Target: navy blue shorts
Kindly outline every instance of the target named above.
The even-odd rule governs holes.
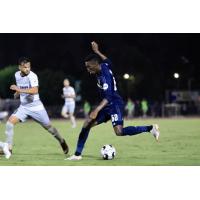
[[[104,122],[108,122],[106,121],[111,120],[113,127],[119,125],[123,125],[123,119],[124,105],[118,104],[112,104],[114,105],[107,106],[104,108],[99,112],[95,121],[97,121],[98,124],[100,124]]]

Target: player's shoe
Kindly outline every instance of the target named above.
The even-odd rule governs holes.
[[[62,140],[64,141],[60,143],[61,146],[63,150],[64,154],[68,154],[69,150],[69,148],[65,140]]]
[[[79,156],[73,155],[69,157],[64,160],[71,160],[74,161],[72,160],[76,161],[77,159],[77,161],[82,159],[82,156]]]
[[[72,128],[76,128],[76,124],[74,124],[73,123]]]
[[[11,156],[11,152],[10,152],[8,143],[4,143],[3,151],[6,159],[9,159]]]
[[[4,153],[3,149],[0,149],[0,155],[4,155]],[[12,149],[13,148],[9,147],[9,150],[12,155]]]
[[[159,126],[156,124],[151,125],[153,126],[152,130],[150,131],[155,138],[157,142],[158,140],[160,135]]]

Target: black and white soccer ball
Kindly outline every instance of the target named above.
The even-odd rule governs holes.
[[[116,151],[115,147],[109,144],[104,145],[101,149],[101,154],[103,159],[106,160],[110,160],[114,159],[114,158],[116,155]]]

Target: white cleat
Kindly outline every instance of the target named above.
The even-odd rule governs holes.
[[[4,143],[3,151],[6,159],[9,159],[11,156],[11,152],[10,152],[8,143]]]
[[[153,124],[153,127],[151,131],[150,131],[155,138],[158,143],[159,136],[160,134],[159,130],[159,126],[157,124]]]
[[[72,126],[73,129],[77,127],[76,126],[75,124],[73,125]]]
[[[81,160],[82,158],[82,156],[79,156],[73,155],[69,157],[64,160],[73,160],[71,161],[76,160]]]

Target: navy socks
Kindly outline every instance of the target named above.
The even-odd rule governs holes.
[[[130,127],[126,127],[122,129],[122,136],[126,136],[127,135],[132,136],[130,135],[135,135],[145,132],[150,132],[150,131],[152,128],[152,126],[128,126]]]
[[[83,149],[86,141],[88,137],[90,129],[82,128],[81,132],[80,132],[77,144],[77,146],[75,154],[77,156],[81,155]]]

